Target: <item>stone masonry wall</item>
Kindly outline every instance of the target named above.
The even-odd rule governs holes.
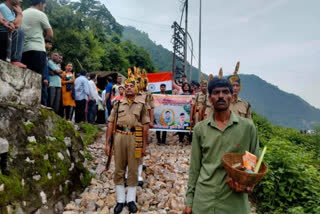
[[[30,106],[35,106],[40,105],[41,97],[41,75],[37,73],[27,69],[23,69],[12,65],[4,61],[0,60],[0,102],[5,102],[25,105]]]

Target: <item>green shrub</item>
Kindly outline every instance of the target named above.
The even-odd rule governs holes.
[[[315,156],[314,152],[308,150],[291,142],[276,137],[264,144],[269,147],[264,160],[266,162],[269,168],[269,172],[254,190],[253,197],[257,204],[259,213],[264,213],[268,212],[275,213],[320,213],[320,174],[314,163],[313,157]]]

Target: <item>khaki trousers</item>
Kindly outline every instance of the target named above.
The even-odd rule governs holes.
[[[138,184],[138,167],[140,162],[140,158],[135,158],[135,135],[126,135],[118,133],[115,134],[114,156],[115,164],[115,168],[114,181],[115,185],[123,185],[124,183],[126,168],[128,165],[128,170],[127,185],[130,186],[137,186]]]

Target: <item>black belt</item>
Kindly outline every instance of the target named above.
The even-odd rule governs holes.
[[[116,129],[118,130],[126,132],[135,132],[136,131],[135,127],[133,127],[129,128],[131,127],[118,126],[117,124]]]

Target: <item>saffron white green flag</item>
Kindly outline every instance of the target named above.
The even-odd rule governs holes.
[[[151,73],[147,74],[147,77],[149,81],[148,88],[149,91],[156,94],[159,93],[160,93],[160,86],[161,84],[165,84],[166,86],[166,94],[171,94],[172,92],[172,72],[161,72],[157,73]]]

